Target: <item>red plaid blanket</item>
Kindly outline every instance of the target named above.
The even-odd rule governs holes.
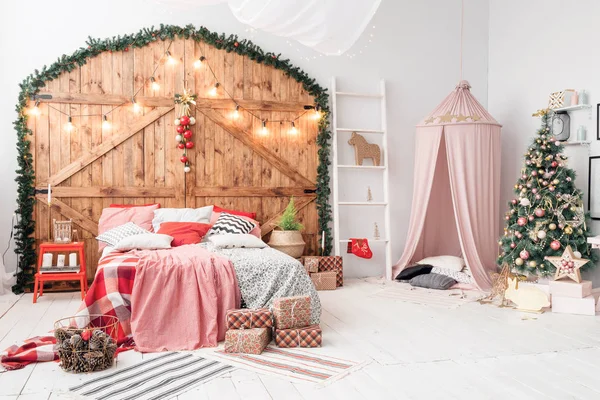
[[[58,353],[54,351],[53,347],[56,342],[55,338],[51,336],[41,337],[38,336],[25,340],[25,344],[21,346],[14,345],[5,350],[5,354],[0,357],[0,364],[7,370],[15,370],[20,369],[31,363],[45,361],[51,361],[58,360]]]
[[[88,317],[95,314],[109,315],[117,317],[120,321],[117,340],[119,345],[131,339],[131,297],[137,265],[140,258],[129,253],[112,253],[100,259],[95,278],[86,295],[76,315],[78,317]]]

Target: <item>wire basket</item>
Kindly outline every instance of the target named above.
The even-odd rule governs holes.
[[[119,322],[117,317],[106,315],[91,315],[85,316],[69,317],[57,320],[54,324],[54,335],[57,340],[57,345],[61,368],[66,371],[77,373],[99,371],[107,369],[113,365],[114,357],[117,347],[117,338]]]

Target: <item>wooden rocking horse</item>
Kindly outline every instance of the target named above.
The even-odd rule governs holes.
[[[381,151],[379,146],[375,144],[371,144],[367,142],[365,138],[353,131],[351,137],[348,142],[350,145],[354,146],[355,154],[355,159],[356,165],[362,165],[364,158],[372,158],[374,166],[380,166],[381,155]]]

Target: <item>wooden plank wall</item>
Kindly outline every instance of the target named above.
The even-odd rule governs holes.
[[[226,91],[238,100],[312,104],[313,100],[297,82],[272,67],[259,64],[245,57],[190,40],[176,40],[171,43],[159,41],[140,49],[131,49],[126,52],[106,52],[92,59],[85,65],[48,82],[43,92],[67,94],[82,98],[97,94],[98,103],[50,100],[41,104],[41,116],[28,119],[34,133],[32,141],[37,187],[43,187],[64,167],[93,151],[155,109],[146,105],[138,115],[130,104],[115,108],[115,96],[129,99],[133,93],[142,98],[172,98],[186,87],[198,95],[200,103],[210,106],[229,121],[233,119],[233,108]],[[75,197],[55,197],[79,214],[97,224],[103,208],[112,203],[139,204],[158,202],[163,207],[199,207],[213,203],[222,207],[257,212],[259,222],[269,221],[288,205],[289,196],[262,195],[261,188],[306,187],[292,179],[217,122],[199,108],[192,112],[198,123],[193,127],[195,147],[188,151],[192,171],[186,175],[179,159],[183,152],[175,147],[175,110],[168,112],[57,185]],[[261,120],[244,111],[233,122],[235,126],[289,165],[310,182],[316,182],[317,162],[316,138],[318,129],[316,121],[309,112],[296,121],[297,135],[290,135],[290,123],[268,123],[268,135],[261,135]],[[316,207],[314,201],[300,211],[299,216],[305,227],[304,233],[308,254],[315,254],[318,229]],[[49,239],[49,219],[68,219],[54,208],[50,211],[44,201],[38,201],[35,209],[36,227],[35,236],[38,243]],[[89,280],[93,279],[99,255],[93,230],[76,225],[79,237],[85,241]],[[251,110],[259,118],[268,120],[295,119],[302,111],[273,111],[267,108]],[[201,55],[205,56],[221,85],[215,98],[207,94],[216,81],[205,63],[201,68],[195,68],[194,63]],[[218,188],[241,188],[244,195],[228,195]],[[72,114],[75,129],[70,132],[65,128],[68,117],[62,113]],[[167,48],[178,62],[174,64],[166,63],[164,55]],[[149,79],[152,75],[160,85],[160,90],[153,90]],[[100,114],[106,114],[111,127],[104,127]],[[109,189],[118,189],[116,194],[103,196]],[[149,189],[144,194],[135,188]]]

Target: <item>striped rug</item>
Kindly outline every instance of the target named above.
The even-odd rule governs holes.
[[[371,295],[370,297],[375,297],[406,302],[428,306],[444,308],[456,308],[465,304],[475,301],[484,296],[484,293],[478,291],[457,289],[441,290],[430,289],[414,287],[406,283],[397,283],[395,282],[387,286],[382,290]]]
[[[236,353],[226,353],[221,350],[204,354],[209,357],[213,356],[239,368],[250,370],[260,374],[266,374],[283,378],[292,382],[326,384],[341,378],[366,364],[328,356],[322,354],[318,351],[311,351],[311,349],[286,349],[269,346],[259,355]]]
[[[69,390],[86,398],[102,400],[106,399],[115,400],[149,400],[168,399],[173,397],[220,375],[233,370],[232,366],[214,360],[210,360],[187,353],[172,352],[165,354],[90,380]]]

